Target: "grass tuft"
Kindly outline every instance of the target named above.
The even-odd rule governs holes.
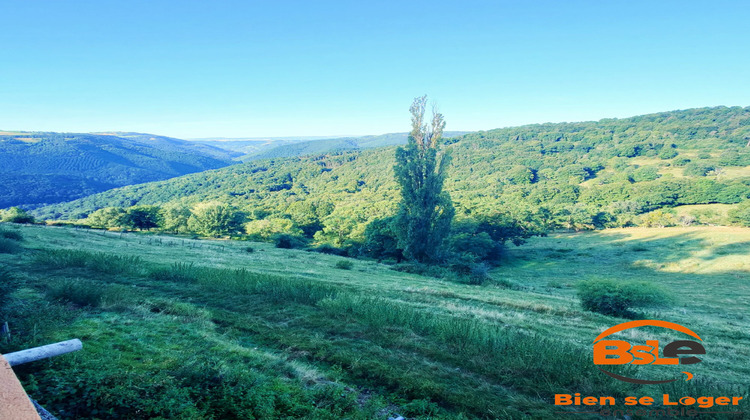
[[[47,296],[52,300],[59,301],[65,303],[69,303],[79,307],[91,307],[95,308],[101,306],[106,290],[99,285],[92,282],[78,279],[66,279],[50,286],[47,291]]]
[[[23,250],[22,246],[18,244],[16,240],[4,238],[0,238],[0,254],[14,254],[19,253]]]
[[[168,268],[157,269],[150,272],[149,277],[155,280],[162,281],[184,283],[191,283],[196,281],[198,277],[198,273],[199,269],[195,267],[193,263],[189,263],[175,262]]]
[[[23,241],[23,236],[19,231],[13,230],[7,230],[4,229],[0,230],[0,238],[3,238],[18,241]]]
[[[638,315],[632,310],[649,307],[664,305],[670,301],[669,295],[661,288],[647,281],[619,281],[603,278],[596,278],[582,281],[577,284],[578,295],[581,301],[582,306],[587,310],[607,315],[632,318]]]
[[[346,260],[340,260],[342,261],[337,261],[334,267],[338,269],[346,270],[350,270],[354,267],[354,263],[350,261]]]

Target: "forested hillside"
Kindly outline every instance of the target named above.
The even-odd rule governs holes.
[[[313,140],[280,145],[280,146],[248,154],[239,159],[245,161],[278,158],[284,158],[316,154],[334,153],[338,152],[359,150],[396,145],[401,145],[407,143],[408,133],[389,133],[389,134],[365,136],[359,137],[349,137]],[[456,131],[454,132],[446,132],[444,137],[457,137],[468,133]]]
[[[609,119],[593,122],[530,125],[473,133],[445,142],[454,159],[445,184],[456,206],[456,220],[490,220],[497,229],[511,223],[533,233],[559,227],[575,229],[696,222],[671,219],[666,209],[684,204],[737,203],[750,198],[750,107],[718,107],[659,113],[623,119]],[[82,219],[99,208],[157,205],[186,211],[201,202],[214,201],[235,207],[248,216],[247,232],[284,232],[304,235],[339,246],[363,241],[366,227],[374,221],[391,215],[400,196],[393,179],[394,147],[302,157],[261,160],[159,182],[126,187],[74,201],[38,209],[35,215],[44,218]]]
[[[0,132],[0,208],[12,206],[31,206],[68,201],[117,187],[166,179],[190,173],[227,166],[237,154],[213,147],[171,138],[138,133],[103,133],[95,134],[20,132]]]

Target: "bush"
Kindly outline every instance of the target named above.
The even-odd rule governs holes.
[[[729,211],[728,214],[729,222],[733,224],[748,227],[750,227],[750,200],[746,200],[738,205],[737,207]]]
[[[450,249],[458,259],[472,262],[476,261],[491,260],[499,254],[498,249],[501,245],[493,240],[487,232],[460,232],[451,235],[448,240]]]
[[[631,318],[638,315],[631,310],[665,304],[670,300],[666,292],[657,286],[645,281],[629,282],[623,282],[606,279],[591,279],[579,282],[577,286],[578,296],[584,309],[607,315]]]
[[[300,238],[299,237],[287,234],[279,234],[274,236],[274,240],[276,248],[291,249],[301,248],[305,246],[305,241]]]
[[[30,215],[24,210],[17,207],[13,207],[3,212],[2,211],[2,216],[0,221],[14,223],[34,223],[34,218]]]
[[[645,166],[637,169],[633,171],[632,178],[634,182],[639,182],[656,180],[662,176],[658,172],[658,168],[651,166]]]
[[[446,280],[463,284],[476,285],[480,285],[491,279],[489,272],[492,266],[488,263],[483,261],[479,262],[474,262],[463,260],[456,260],[450,264],[450,272],[442,276]]]
[[[645,214],[641,216],[641,225],[648,227],[656,227],[660,228],[676,226],[677,221],[673,213],[668,210],[659,209],[652,212]]]
[[[313,251],[318,252],[325,254],[331,255],[346,256],[347,254],[346,250],[339,248],[327,243],[324,243],[312,249]]]
[[[694,163],[690,163],[685,166],[683,171],[684,175],[689,176],[698,177],[702,177],[707,175],[707,174],[715,169],[714,166],[702,164]]]
[[[342,261],[338,261],[335,265],[335,268],[346,270],[351,270],[354,266],[353,262],[346,260],[340,260]]]
[[[0,253],[13,254],[21,252],[23,248],[19,245],[17,241],[12,239],[0,238]]]
[[[663,148],[661,152],[658,154],[659,158],[664,159],[670,159],[675,157],[679,154],[678,153],[677,151],[671,148]]]
[[[677,158],[672,162],[674,166],[676,166],[681,167],[686,165],[691,162],[691,159],[683,157],[679,157],[681,158]]]
[[[244,251],[247,253],[251,253],[255,252],[255,249],[253,247],[249,246],[248,246],[244,248]]]
[[[407,262],[396,264],[390,267],[391,270],[424,276],[427,276],[437,278],[444,278],[448,277],[453,273],[450,269],[436,265],[432,265],[415,262]]]

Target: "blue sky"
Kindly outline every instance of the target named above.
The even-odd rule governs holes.
[[[409,131],[408,107],[414,97],[426,94],[437,102],[450,130],[477,130],[532,123],[588,120],[705,106],[750,104],[750,1],[430,1],[141,1],[13,0],[0,2],[0,129],[36,131],[137,131],[181,137],[237,137],[374,134]]]

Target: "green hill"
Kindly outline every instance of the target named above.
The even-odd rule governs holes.
[[[750,107],[718,107],[659,113],[623,119],[607,119],[596,122],[541,124],[472,133],[445,142],[454,159],[445,185],[456,205],[458,219],[502,214],[533,227],[582,229],[631,225],[639,214],[675,205],[718,203],[731,204],[746,200],[750,195],[750,148],[746,146],[750,133]],[[317,238],[341,244],[347,241],[361,241],[367,223],[392,213],[399,194],[393,178],[394,146],[377,149],[288,158],[266,159],[153,183],[130,186],[37,210],[36,215],[43,218],[80,218],[102,207],[127,207],[138,204],[191,206],[197,203],[212,200],[228,203],[248,212],[252,218],[285,218],[300,226],[314,226],[319,232]]]
[[[138,133],[46,133],[30,132],[18,133],[0,132],[0,208],[12,206],[34,206],[71,200],[121,186],[161,180],[195,172],[227,166],[237,154],[213,147],[171,138]]]

